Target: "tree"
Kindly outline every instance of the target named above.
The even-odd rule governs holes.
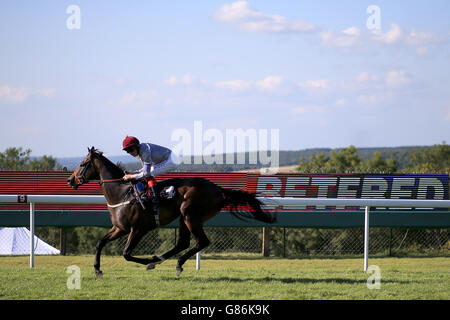
[[[375,152],[372,159],[367,160],[365,164],[364,162],[363,168],[365,172],[378,173],[393,173],[398,171],[398,163],[395,159],[391,158],[385,160],[380,152]]]
[[[4,153],[0,153],[0,169],[3,170],[17,171],[18,170],[25,170],[26,167],[29,161],[29,158],[31,153],[31,149],[24,150],[20,147],[18,148],[12,147],[6,149]]]
[[[297,170],[302,172],[317,173],[347,173],[351,172],[356,173],[395,173],[398,169],[398,164],[396,160],[392,158],[385,160],[380,152],[375,152],[372,158],[365,162],[360,156],[357,149],[352,145],[347,148],[343,148],[338,150],[332,150],[329,157],[325,157],[325,153],[312,154],[308,163],[304,157],[300,159],[300,163]]]
[[[0,170],[9,171],[29,170],[44,171],[61,170],[62,166],[58,163],[56,159],[51,156],[45,155],[39,159],[30,159],[31,149],[22,150],[22,146],[18,148],[12,147],[6,149],[2,154],[0,151]]]
[[[343,148],[338,150],[332,150],[330,155],[329,160],[326,166],[328,170],[328,172],[333,173],[343,173],[350,172],[361,171],[361,166],[363,161],[360,157],[356,148],[352,145],[347,148]]]
[[[419,173],[431,173],[429,174],[445,173],[450,174],[450,147],[445,141],[441,144],[433,145],[432,147],[424,148],[413,151],[410,157],[410,162],[405,171]]]
[[[57,162],[56,158],[54,158],[51,156],[43,155],[39,160],[35,159],[30,160],[28,168],[28,170],[41,171],[45,171],[60,170],[62,169],[61,165]]]
[[[300,160],[300,164],[297,168],[298,171],[309,173],[317,173],[324,172],[325,168],[326,165],[329,160],[330,159],[324,155],[326,154],[322,152],[317,154],[313,154],[310,156],[309,163],[303,156]]]

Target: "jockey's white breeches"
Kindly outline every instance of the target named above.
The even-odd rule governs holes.
[[[180,162],[177,156],[172,152],[168,158],[168,159],[159,163],[152,165],[150,171],[151,175],[155,177],[156,176],[175,170],[179,166]]]

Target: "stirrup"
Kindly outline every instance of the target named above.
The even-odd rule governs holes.
[[[163,198],[169,199],[173,198],[175,194],[175,190],[174,186],[167,186],[169,187],[165,187],[160,193],[160,196]]]

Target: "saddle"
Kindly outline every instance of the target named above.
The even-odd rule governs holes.
[[[172,199],[175,195],[175,190],[174,186],[167,186],[157,194],[151,194],[152,190],[149,188],[144,178],[132,184],[135,199],[141,205],[144,210],[146,209],[145,204],[147,202],[152,201],[155,206],[159,205],[159,199]],[[157,185],[155,189],[157,191]]]

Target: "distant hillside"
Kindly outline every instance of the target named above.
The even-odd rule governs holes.
[[[86,156],[82,156],[84,157],[67,157],[57,158],[58,163],[65,167],[70,171],[73,171],[81,162]],[[114,163],[122,163],[125,165],[127,164],[136,162],[136,159],[132,158],[131,156],[125,155],[123,156],[108,156],[106,157]]]
[[[227,172],[232,171],[257,169],[263,167],[261,163],[255,164],[249,164],[249,153],[245,153],[245,159],[244,164],[214,164],[210,165],[206,164],[193,164],[197,161],[192,157],[185,157],[185,164],[182,164],[179,171],[197,172],[201,171],[210,172]],[[400,168],[404,167],[408,160],[410,154],[413,149],[427,148],[424,146],[418,146],[416,147],[386,147],[364,148],[357,148],[360,156],[364,160],[371,158],[375,152],[380,152],[384,158],[393,158],[397,160]],[[328,156],[333,149],[327,148],[314,148],[295,151],[279,151],[279,166],[288,166],[297,165],[302,157],[308,160],[312,154],[323,152]],[[134,170],[140,168],[140,162],[128,155],[121,156],[107,156],[114,163],[121,163],[129,170]],[[70,170],[75,169],[85,157],[69,157],[67,158],[58,158],[58,163]],[[240,155],[242,157],[242,153],[234,154],[235,163]],[[223,155],[222,158],[224,163],[227,155]],[[199,163],[199,157],[195,157]]]
[[[249,156],[255,154],[244,153],[245,159],[244,164],[213,164],[209,165],[204,163],[202,164],[193,164],[196,162],[200,162],[201,158],[196,156],[197,161],[195,161],[194,157],[188,157],[184,158],[184,163],[179,167],[178,171],[183,172],[227,172],[249,170],[253,170],[265,167],[259,162],[256,164],[249,164]],[[399,163],[399,169],[402,169],[408,162],[412,150],[427,148],[424,146],[419,146],[415,147],[390,147],[368,148],[358,148],[359,155],[364,160],[371,158],[375,152],[380,152],[384,158],[394,158]],[[306,158],[308,161],[312,154],[323,152],[328,156],[333,149],[327,148],[316,148],[312,149],[308,149],[295,151],[279,151],[279,167],[286,167],[286,170],[292,171],[292,166],[297,165],[302,157]],[[131,158],[131,161],[124,161],[123,157],[119,157],[127,170],[135,170],[141,167],[140,163]],[[239,156],[242,156],[242,153],[234,155],[235,163]],[[223,155],[222,159],[225,163],[226,155]],[[114,157],[109,158],[114,162]]]

